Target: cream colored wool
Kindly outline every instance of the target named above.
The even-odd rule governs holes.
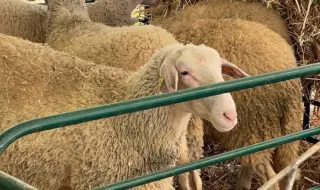
[[[32,4],[25,2],[22,0],[1,0],[0,11],[0,33],[23,38],[34,42],[41,43],[45,42],[46,31],[47,11],[47,6]],[[120,26],[131,25],[135,22],[130,18],[130,10],[132,11],[140,2],[136,0],[98,0],[94,3],[87,4],[88,11],[90,17],[93,22],[97,22],[105,24],[109,26]]]
[[[152,24],[159,25],[169,25],[165,28],[171,27],[172,23],[179,22],[182,20],[188,21],[191,26],[195,23],[200,19],[242,19],[257,22],[262,24],[279,34],[284,38],[291,44],[291,40],[287,28],[284,22],[279,13],[275,10],[266,7],[263,3],[257,2],[247,2],[240,0],[207,0],[205,1],[199,2],[192,6],[189,6],[180,12],[176,13],[172,12],[164,18],[159,15],[155,15],[154,19]],[[158,9],[163,9],[160,5]]]
[[[153,26],[110,27],[102,24],[91,22],[83,0],[72,0],[65,2],[62,0],[53,0],[49,1],[47,38],[46,41],[50,46],[57,50],[65,52],[96,63],[111,66],[123,67],[128,70],[135,70],[148,61],[149,57],[157,50],[167,45],[178,43],[173,36],[165,30],[159,27]]]
[[[45,29],[46,15],[46,11],[39,7],[28,3],[21,0],[1,0],[0,7],[0,33],[19,37],[35,42],[41,43],[45,41]]]

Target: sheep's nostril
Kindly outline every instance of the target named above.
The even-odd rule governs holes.
[[[235,112],[227,112],[223,113],[223,115],[226,119],[232,121],[230,122],[234,122],[237,118],[237,113]]]

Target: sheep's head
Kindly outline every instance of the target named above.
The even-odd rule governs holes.
[[[166,50],[165,57],[160,68],[160,75],[164,82],[160,86],[160,92],[164,93],[169,92],[216,83],[223,82],[223,74],[225,74],[235,78],[250,76],[233,64],[220,57],[219,53],[214,49],[201,45],[197,46],[191,44],[187,45],[172,45]],[[218,95],[186,102],[179,104],[186,111],[207,120],[211,122],[216,129],[221,132],[225,132],[231,130],[237,123],[237,115],[235,103],[230,93],[227,93]]]

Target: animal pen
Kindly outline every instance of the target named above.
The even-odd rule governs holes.
[[[4,131],[0,136],[0,153],[3,153],[9,145],[21,137],[34,133],[78,124],[95,120],[154,108],[212,96],[229,92],[241,90],[279,82],[301,77],[320,73],[320,62],[285,70],[268,73],[224,82],[175,92],[157,95],[121,102],[70,112],[50,116],[31,120],[20,123]],[[127,189],[180,174],[186,172],[205,167],[232,159],[243,156],[298,140],[306,140],[312,143],[318,143],[311,148],[299,157],[299,159],[287,167],[259,189],[266,189],[279,180],[288,175],[293,179],[295,174],[294,169],[305,160],[320,149],[320,141],[312,136],[320,134],[320,126],[309,127],[308,121],[308,117],[304,117],[303,130],[299,132],[270,140],[202,159],[186,164],[165,170],[123,181],[103,187],[96,187],[95,190],[111,189],[109,190],[122,189]],[[37,189],[20,180],[1,171],[0,172],[0,189],[31,190]],[[307,116],[310,111],[310,104],[305,103],[305,109]],[[289,179],[287,189],[292,189],[293,181]],[[319,105],[319,102],[315,102],[314,105]],[[320,189],[320,186],[311,189]]]

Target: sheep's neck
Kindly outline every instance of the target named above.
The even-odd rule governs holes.
[[[46,33],[47,37],[54,34],[51,34],[57,29],[58,29],[57,34],[61,33],[59,31],[63,29],[73,28],[84,23],[90,22],[90,18],[88,13],[86,9],[86,5],[84,1],[80,0],[53,0],[48,2],[48,21]]]
[[[150,152],[157,152],[154,154],[162,154],[161,151],[165,154],[171,151],[175,151],[168,154],[177,154],[177,150],[182,136],[187,130],[187,125],[191,115],[181,109],[181,103],[173,105],[137,112],[121,116],[122,119],[116,119],[115,130],[118,135],[126,135],[122,137],[127,139],[130,143],[138,152],[150,154]],[[126,100],[139,98],[154,95],[159,93],[159,88],[158,84],[160,63],[154,62],[147,65],[140,69],[136,75],[130,79],[127,85],[127,93]],[[157,157],[162,155],[153,155]]]

